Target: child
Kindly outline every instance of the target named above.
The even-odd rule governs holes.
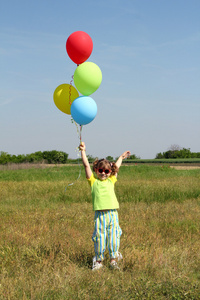
[[[119,269],[116,259],[122,259],[122,255],[118,252],[120,243],[120,237],[122,233],[118,220],[118,212],[119,204],[116,197],[114,189],[114,185],[117,180],[117,174],[122,163],[122,160],[130,156],[130,151],[124,152],[118,159],[116,163],[110,163],[107,159],[96,160],[93,165],[93,170],[96,174],[98,178],[95,178],[92,171],[85,152],[86,148],[84,143],[82,142],[79,148],[81,152],[82,160],[83,164],[85,168],[86,177],[91,187],[92,196],[93,204],[93,210],[95,211],[94,224],[94,232],[92,238],[94,244],[95,256],[93,259],[93,265],[92,269],[97,270],[103,267],[102,262],[104,258],[104,253],[107,246],[109,252],[110,260],[110,264],[111,268],[115,269]]]

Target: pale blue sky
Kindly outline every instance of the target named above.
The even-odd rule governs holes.
[[[60,150],[68,153],[70,157],[76,158],[75,150],[78,145],[78,138],[75,125],[71,123],[71,118],[57,109],[53,101],[53,92],[58,85],[70,82],[76,66],[67,55],[65,46],[68,36],[75,31],[80,30],[87,32],[92,38],[94,46],[92,54],[88,60],[97,64],[102,71],[103,79],[100,88],[91,96],[97,104],[98,112],[94,121],[83,127],[82,137],[86,144],[88,154],[100,157],[110,155],[115,157],[128,150],[142,158],[155,158],[156,154],[167,150],[173,144],[188,148],[195,152],[200,152],[200,0],[103,0],[99,1],[91,0],[82,1],[40,0],[31,1],[25,0],[1,0],[0,10],[0,150],[13,154],[25,154],[47,150]]]

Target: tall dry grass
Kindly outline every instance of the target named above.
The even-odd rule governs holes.
[[[159,168],[142,166],[138,168],[122,167],[116,188],[120,202],[119,219],[123,232],[120,249],[124,258],[121,264],[121,272],[114,272],[109,269],[108,253],[106,254],[105,268],[99,272],[91,272],[92,259],[94,255],[93,244],[91,238],[93,230],[93,215],[89,187],[82,172],[81,178],[77,181],[78,168],[71,167],[47,169],[2,171],[0,177],[0,299],[199,299],[200,289],[200,257],[199,250],[200,216],[199,177],[199,172],[190,171],[186,172]],[[74,181],[74,185],[68,187],[65,193],[65,186]]]

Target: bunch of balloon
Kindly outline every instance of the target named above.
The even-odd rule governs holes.
[[[83,95],[76,98],[71,104],[71,115],[74,121],[80,125],[80,126],[88,124],[93,121],[96,116],[97,112],[97,106],[95,101],[89,96],[96,91],[99,87],[101,83],[102,79],[102,73],[99,67],[95,63],[86,61],[90,56],[92,52],[93,48],[93,43],[91,37],[86,33],[82,31],[76,31],[69,36],[66,43],[66,48],[68,55],[73,62],[77,64],[77,67],[74,73],[73,79],[76,89]]]
[[[102,79],[102,74],[100,69],[94,62],[85,62],[90,56],[92,52],[93,48],[93,43],[91,37],[86,33],[82,31],[76,31],[69,36],[66,42],[66,49],[67,53],[70,58],[77,66],[71,81],[69,85],[65,83],[60,85],[55,89],[53,97],[54,102],[58,109],[67,114],[71,115],[72,119],[75,123],[80,125],[80,141],[81,139],[81,134],[82,126],[88,124],[93,121],[96,116],[97,112],[97,106],[95,101],[89,96],[96,91],[99,87],[101,83]],[[74,79],[75,87],[71,85]],[[79,91],[83,95],[79,97]],[[77,129],[78,132],[78,126]]]

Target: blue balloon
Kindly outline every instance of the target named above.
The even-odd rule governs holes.
[[[75,122],[81,125],[85,125],[88,124],[93,121],[96,116],[97,112],[97,107],[96,103],[91,97],[85,96],[80,96],[73,101],[71,107],[71,115]]]

